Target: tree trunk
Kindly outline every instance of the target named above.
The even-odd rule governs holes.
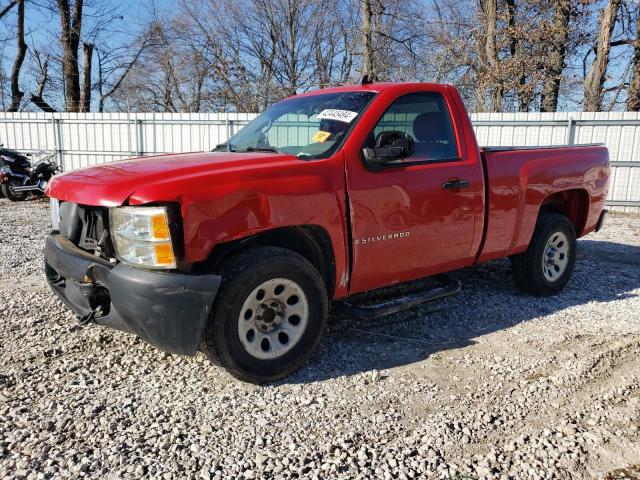
[[[98,69],[97,89],[98,91],[98,112],[103,114],[104,110],[104,105],[105,101],[104,90],[103,67],[103,61],[101,55],[100,49],[97,49]]]
[[[371,0],[362,0],[362,24],[363,46],[364,50],[363,57],[362,76],[366,75],[370,78],[374,78],[376,74],[374,66],[374,62],[373,58],[374,54],[372,40],[372,19],[373,15],[372,11]]]
[[[584,111],[599,111],[602,106],[603,87],[606,79],[606,75],[609,59],[611,36],[616,23],[616,19],[621,0],[609,0],[607,7],[600,13],[599,32],[597,42],[594,48],[595,52],[595,57],[584,83]]]
[[[477,47],[478,53],[478,83],[476,92],[476,96],[479,104],[478,107],[480,111],[492,110],[499,111],[503,110],[504,87],[499,80],[498,82],[500,65],[496,40],[497,18],[497,0],[480,0],[479,3],[483,14],[484,32],[480,37]],[[487,105],[487,93],[491,91],[491,103]]]
[[[285,64],[287,65],[289,86],[288,85],[289,95],[296,95],[299,81],[298,78],[298,54],[296,42],[299,40],[297,27],[299,11],[298,10],[299,6],[295,2],[291,2],[287,11],[287,36],[289,40]]]
[[[27,47],[24,38],[25,1],[26,0],[19,0],[18,4],[17,27],[16,33],[17,47],[16,59],[13,66],[11,78],[11,104],[8,110],[10,112],[17,112],[24,94],[19,87],[19,80],[21,68],[25,58],[27,50]]]
[[[530,104],[532,100],[532,95],[530,91],[530,85],[527,84],[527,76],[525,73],[525,69],[522,63],[523,56],[518,38],[515,34],[517,28],[516,21],[516,0],[506,0],[508,19],[508,24],[511,34],[509,49],[512,61],[517,65],[519,70],[518,77],[518,84],[516,88],[518,100],[518,110],[521,112],[528,112]]]
[[[628,91],[627,111],[640,111],[640,11],[636,20],[636,38],[634,44],[634,53],[632,67],[632,76]]]
[[[80,102],[80,112],[90,112],[91,108],[91,92],[92,84],[91,80],[92,74],[92,61],[94,45],[89,43],[83,43],[83,50],[84,54],[83,59],[83,78]]]
[[[78,51],[81,29],[83,0],[75,0],[73,7],[73,15],[71,15],[69,0],[57,0],[60,15],[61,25],[61,42],[63,49],[63,68],[64,86],[66,94],[66,110],[70,112],[78,112],[80,108],[80,89],[78,59]]]
[[[38,66],[40,70],[40,75],[35,96],[38,97],[42,97],[47,83],[48,77],[49,55],[48,53],[43,62],[39,51],[35,50],[34,55]]]
[[[545,67],[545,74],[541,99],[541,106],[540,110],[543,112],[555,112],[557,108],[562,73],[564,69],[567,43],[569,31],[570,11],[570,0],[556,0],[551,30],[551,36],[549,50]]]

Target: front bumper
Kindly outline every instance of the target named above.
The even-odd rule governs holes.
[[[152,345],[169,352],[187,355],[196,354],[206,322],[221,282],[221,277],[216,275],[203,275],[153,271],[131,267],[123,263],[114,264],[80,249],[65,237],[54,233],[47,238],[45,249],[45,270],[49,285],[62,301],[78,315],[85,318],[93,312],[97,324],[135,334]]]

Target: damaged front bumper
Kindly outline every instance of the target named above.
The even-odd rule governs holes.
[[[45,249],[45,269],[48,282],[52,289],[68,307],[84,320],[93,320],[98,324],[135,334],[149,343],[165,351],[187,355],[194,355],[198,348],[205,325],[221,282],[221,276],[152,271],[132,267],[123,263],[113,264],[77,247],[67,238],[54,233],[47,238]]]

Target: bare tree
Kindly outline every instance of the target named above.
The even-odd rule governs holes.
[[[80,109],[80,99],[81,95],[80,88],[78,58],[78,53],[82,24],[82,20],[83,0],[73,0],[73,12],[71,9],[70,0],[57,0],[58,7],[61,25],[61,35],[60,39],[63,51],[63,58],[62,62],[66,100],[66,110],[70,112],[78,112]]]
[[[45,101],[43,97],[45,88],[49,80],[49,54],[45,55],[44,60],[38,50],[35,50],[33,55],[39,71],[39,79],[38,79],[36,92],[31,95],[31,102],[43,111],[51,113],[57,111]]]
[[[195,73],[194,80],[199,80],[198,74],[204,66],[209,72],[208,77],[190,86],[195,99],[215,95],[232,108],[243,111],[260,111],[275,100],[317,86],[325,86],[350,74],[352,68],[353,48],[348,31],[341,23],[342,15],[326,16],[326,10],[337,10],[341,0],[330,0],[321,5],[316,2],[293,0],[223,0],[226,17],[219,17],[220,1],[199,0],[182,2],[189,28],[174,36],[179,42],[172,47],[179,51],[188,62],[188,69]],[[184,104],[174,87],[174,97],[180,104]],[[182,84],[187,83],[177,75],[172,76]],[[344,18],[352,19],[348,14]]]
[[[18,0],[17,28],[16,33],[17,49],[16,58],[13,66],[11,78],[11,104],[8,111],[13,112],[17,112],[20,106],[24,93],[24,92],[20,90],[19,84],[20,72],[27,52],[27,48],[24,37],[25,4],[25,0]]]
[[[599,111],[602,106],[603,89],[605,81],[611,47],[611,37],[616,24],[616,20],[621,0],[609,0],[607,6],[600,12],[599,29],[597,39],[594,48],[595,57],[584,82],[584,111]]]
[[[80,105],[79,112],[90,112],[91,108],[92,73],[92,63],[94,47],[93,43],[83,43],[83,73],[82,86],[80,96]]]
[[[503,108],[504,90],[504,85],[497,81],[500,68],[500,60],[498,56],[498,49],[496,37],[497,24],[498,20],[497,11],[497,0],[479,0],[481,15],[481,20],[483,28],[477,39],[477,53],[478,63],[476,68],[478,77],[477,82],[477,90],[476,94],[477,102],[477,108],[481,111],[489,111],[494,110],[501,111]]]
[[[479,111],[528,111],[536,108],[543,96],[551,94],[552,107],[546,102],[546,108],[556,109],[567,56],[575,53],[576,25],[572,24],[574,11],[582,11],[587,7],[578,7],[574,0],[476,0],[472,3],[453,0],[443,0],[433,3],[433,13],[428,13],[425,25],[428,41],[426,47],[433,64],[427,65],[426,72],[436,80],[452,82],[459,87],[470,108]],[[571,6],[571,14],[566,25],[560,21],[563,3]],[[568,36],[563,42],[564,32]]]
[[[628,90],[627,110],[632,111],[640,111],[640,8],[636,10],[635,33],[635,38],[633,44],[633,51],[631,79]]]
[[[372,39],[373,35],[372,28],[373,11],[372,9],[371,0],[362,0],[362,32],[363,54],[362,76],[366,75],[371,78],[375,78],[377,76],[374,66],[374,57],[375,53],[373,47],[373,43]]]
[[[517,16],[517,9],[516,0],[506,0],[507,8],[507,24],[509,40],[509,53],[512,60],[521,58],[524,56],[522,39],[516,34],[518,27]],[[532,88],[533,82],[529,81],[523,62],[519,62],[516,68],[520,71],[513,73],[517,78],[517,85],[516,87],[519,107],[519,111],[524,112],[528,111],[534,96],[535,92]]]
[[[569,33],[569,26],[571,9],[570,6],[570,0],[556,0],[555,2],[547,58],[544,69],[544,77],[540,106],[541,112],[554,112],[557,110],[561,79],[565,64],[565,58]]]
[[[99,110],[103,109],[107,98],[111,99],[114,105],[131,110],[171,112],[184,111],[195,111],[201,108],[204,84],[214,70],[210,64],[196,65],[202,55],[201,44],[193,43],[193,48],[188,45],[189,41],[197,42],[183,20],[164,16],[154,11],[154,17],[151,24],[138,40],[131,45],[126,47],[126,51],[98,49],[98,80],[97,85],[101,100]]]
[[[259,111],[283,97],[314,88],[358,81],[363,73],[378,79],[432,81],[456,84],[472,111],[552,111],[584,104],[587,109],[620,108],[625,101],[628,108],[640,110],[640,81],[639,8],[634,0],[439,0],[433,3],[422,0],[284,0],[179,0],[162,11],[153,1],[149,21],[122,22],[128,10],[125,2],[96,0],[32,0],[33,9],[47,9],[60,15],[60,42],[55,46],[36,36],[47,57],[25,56],[19,83],[23,90],[32,92],[35,106],[88,112],[93,104],[101,112],[111,108],[144,111],[195,112],[202,111]],[[0,70],[3,106],[9,96],[10,65]],[[597,29],[592,26],[594,6],[604,4]],[[17,6],[21,0],[0,0],[5,7]],[[45,86],[52,105],[43,100]],[[0,53],[8,49],[4,40]],[[585,49],[588,53],[580,70]]]
[[[429,52],[428,61],[424,63],[424,78],[441,83],[445,82],[457,85],[470,108],[474,108],[476,101],[476,87],[477,45],[474,27],[477,23],[475,11],[455,0],[444,0],[432,3],[432,10],[427,10],[419,25],[425,33],[426,41],[424,48]]]
[[[123,59],[121,51],[116,52],[115,56],[119,61],[114,66],[107,68],[107,62],[111,54],[107,53],[105,54],[98,50],[98,77],[97,86],[99,95],[98,108],[98,112],[104,112],[105,104],[106,100],[111,97],[116,93],[139,60],[144,51],[151,45],[150,39],[145,37],[130,60]],[[111,81],[111,76],[115,76],[115,80]]]
[[[315,71],[312,75],[320,88],[347,82],[352,79],[354,73],[354,59],[357,53],[357,45],[360,41],[356,32],[358,13],[348,8],[344,8],[339,18],[335,16],[321,15],[314,16],[314,20],[319,24],[313,28],[313,38],[311,42],[315,53]],[[336,2],[337,6],[342,2]]]

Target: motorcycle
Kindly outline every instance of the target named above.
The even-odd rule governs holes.
[[[57,153],[50,154],[42,158],[32,165],[28,158],[30,154],[23,154],[14,150],[4,148],[0,143],[0,189],[5,197],[13,201],[23,201],[30,192],[37,194],[44,194],[46,186],[49,181],[60,169],[54,159]]]

